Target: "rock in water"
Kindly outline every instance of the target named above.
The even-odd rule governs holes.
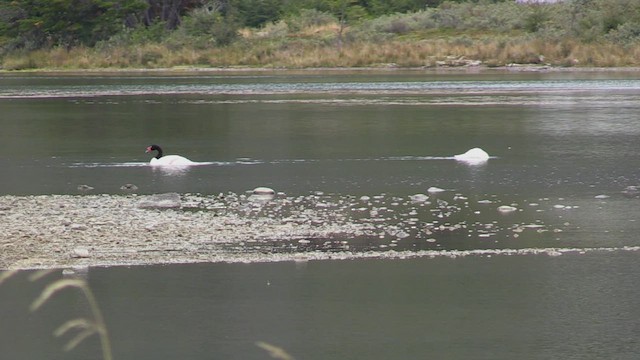
[[[276,194],[274,190],[270,188],[266,187],[258,187],[253,190],[252,190],[251,194],[248,199],[248,200],[253,201],[268,201],[274,198]]]
[[[498,211],[502,213],[508,213],[513,212],[518,210],[516,207],[505,205],[498,207]]]
[[[138,187],[136,185],[132,184],[126,184],[120,187],[120,189],[124,191],[134,191],[138,190]]]
[[[176,193],[167,193],[163,194],[159,194],[148,196],[141,200],[138,204],[138,208],[151,209],[155,209],[180,208],[181,202],[180,195]]]
[[[252,192],[253,195],[275,195],[275,191],[273,189],[266,187],[256,187]]]
[[[424,202],[428,201],[429,197],[427,195],[423,194],[415,194],[410,196],[410,200],[413,202]]]
[[[627,186],[622,192],[623,196],[630,198],[632,198],[637,197],[640,192],[640,190],[638,186]]]
[[[490,158],[489,154],[480,148],[474,148],[469,150],[463,154],[456,155],[454,156],[455,160],[463,162],[470,164],[481,164],[485,162]]]

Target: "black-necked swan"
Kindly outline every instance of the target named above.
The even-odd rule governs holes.
[[[163,155],[163,151],[159,146],[154,144],[147,147],[146,149],[146,153],[157,151],[157,155],[150,160],[150,165],[156,166],[184,166],[196,164],[194,162],[182,156],[176,155]]]

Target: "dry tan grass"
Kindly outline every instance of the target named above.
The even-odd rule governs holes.
[[[436,62],[452,58],[463,58],[471,60],[479,60],[488,65],[544,63],[560,66],[588,66],[619,67],[640,65],[640,46],[626,47],[610,44],[584,43],[570,39],[553,41],[519,38],[434,38],[416,40],[393,40],[376,44],[369,42],[347,42],[339,50],[336,41],[309,41],[300,38],[281,41],[261,40],[247,40],[231,46],[222,48],[211,47],[202,49],[188,47],[176,48],[161,44],[146,44],[138,46],[114,46],[103,49],[80,47],[69,50],[60,48],[15,54],[5,57],[2,62],[2,67],[7,70],[40,69],[138,68],[166,68],[184,66],[222,67],[235,66],[303,68],[312,67],[357,67],[380,66],[391,64],[401,67],[435,66]],[[306,35],[314,31],[335,31],[331,26],[307,30]]]

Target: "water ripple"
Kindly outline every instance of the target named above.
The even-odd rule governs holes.
[[[550,104],[560,106],[567,106],[580,102],[587,106],[615,102],[624,105],[633,105],[638,99],[637,93],[640,88],[640,80],[546,80],[542,81],[415,81],[393,82],[302,82],[207,84],[122,84],[51,86],[42,85],[16,86],[6,85],[0,87],[0,99],[12,99],[73,98],[85,101],[107,101],[98,99],[102,97],[199,95],[208,97],[204,99],[180,99],[177,101],[197,104],[224,103],[325,103],[345,105],[363,105],[370,104],[393,105],[446,105],[450,106],[469,105],[539,105]],[[235,99],[221,99],[209,98],[217,95],[233,95],[242,97]],[[269,95],[292,95],[283,99],[263,98]],[[376,98],[367,98],[368,95],[376,95]],[[345,96],[360,96],[355,98],[345,98]],[[308,98],[314,94],[321,97]],[[405,97],[412,94],[420,96]],[[399,99],[398,95],[406,96]],[[332,98],[322,98],[328,95]],[[306,94],[306,98],[299,97]]]

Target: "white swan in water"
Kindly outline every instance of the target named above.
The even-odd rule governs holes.
[[[490,158],[489,154],[480,148],[473,148],[462,154],[456,155],[454,156],[455,160],[463,162],[470,164],[480,164],[486,162]]]
[[[150,160],[150,165],[155,166],[185,166],[192,165],[196,164],[196,163],[182,156],[176,155],[163,155],[163,151],[159,146],[154,144],[147,147],[146,153],[157,151],[157,155]]]

